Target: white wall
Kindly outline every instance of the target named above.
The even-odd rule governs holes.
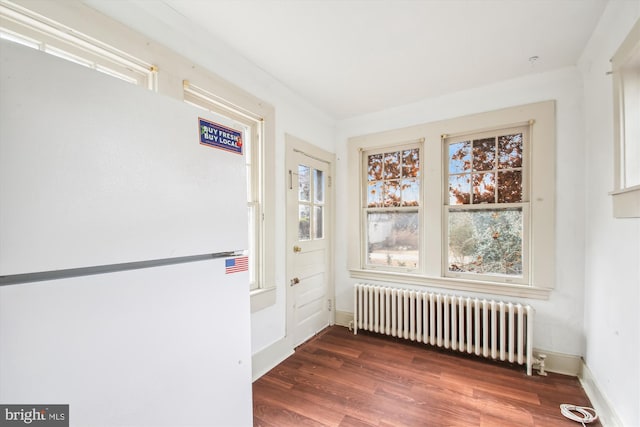
[[[334,120],[323,113],[259,68],[218,40],[186,20],[172,9],[161,3],[140,1],[118,2],[99,0],[88,0],[88,4],[163,45],[175,51],[255,96],[273,105],[276,112],[276,140],[267,150],[275,150],[276,192],[276,254],[276,304],[252,314],[252,352],[255,354],[284,337],[285,331],[285,208],[285,195],[284,134],[288,133],[331,152],[335,151]]]
[[[612,201],[608,192],[613,190],[613,109],[612,78],[605,73],[612,68],[609,61],[635,22],[640,16],[640,1],[610,1],[596,30],[584,51],[579,63],[584,78],[586,167],[584,177],[586,189],[585,260],[585,362],[602,394],[608,399],[624,426],[640,425],[640,286],[640,219],[614,219],[612,212]]]
[[[557,196],[556,287],[548,301],[528,300],[536,311],[534,344],[536,348],[573,355],[582,355],[584,350],[583,324],[584,272],[584,212],[580,207],[584,205],[584,143],[581,76],[575,66],[552,72],[537,74],[467,91],[456,93],[385,111],[340,122],[337,129],[339,140],[337,150],[337,179],[341,182],[348,178],[346,145],[348,137],[477,113],[546,100],[555,99],[557,112]],[[355,280],[349,278],[346,263],[346,247],[336,247],[336,286],[337,310],[352,312],[352,286]],[[347,205],[346,192],[342,186],[338,186],[337,203],[337,213],[343,212]],[[338,215],[337,231],[338,235],[346,234],[347,226],[343,216]],[[499,299],[515,300],[513,298],[495,297]]]

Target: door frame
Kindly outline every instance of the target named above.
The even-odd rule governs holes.
[[[334,270],[335,214],[335,155],[292,135],[285,133],[285,165],[284,170],[285,180],[285,196],[284,200],[285,224],[289,224],[289,220],[298,222],[298,218],[289,218],[289,211],[287,203],[290,184],[289,167],[294,161],[294,153],[299,153],[328,164],[328,172],[326,194],[326,200],[329,206],[325,213],[328,222],[325,226],[325,235],[327,239],[327,249],[329,253],[327,269],[328,284],[327,289],[327,297],[330,301],[329,318],[329,325],[335,324],[335,274]],[[299,345],[293,342],[292,330],[294,321],[292,300],[293,296],[290,280],[293,276],[292,267],[294,252],[289,246],[292,236],[290,236],[289,227],[285,227],[285,289],[285,308],[286,312],[285,331],[285,337],[290,343],[292,347]]]

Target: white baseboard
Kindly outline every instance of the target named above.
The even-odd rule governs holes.
[[[547,356],[545,360],[545,370],[551,372],[578,377],[581,370],[582,364],[582,360],[580,356],[566,354],[543,350],[534,348],[534,355],[543,354]],[[336,311],[335,316],[335,323],[340,326],[351,327],[351,323],[353,320],[353,313],[342,311]]]
[[[262,350],[252,356],[252,381],[255,381],[294,353],[294,351],[289,340],[285,337]]]
[[[613,408],[610,402],[600,390],[591,372],[583,360],[579,379],[583,388],[590,400],[593,407],[597,412],[599,420],[604,427],[623,427],[623,424]]]
[[[340,311],[336,310],[335,313],[335,324],[341,326],[345,327],[349,327],[352,325],[350,325],[353,320],[353,313],[349,312]]]
[[[545,371],[557,373],[571,376],[578,377],[582,368],[582,359],[580,356],[561,353],[534,348],[533,350],[534,358],[542,354],[546,354],[545,365]],[[536,371],[536,368],[534,364],[534,375]]]

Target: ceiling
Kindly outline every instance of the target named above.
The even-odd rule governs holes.
[[[342,119],[399,106],[424,99],[534,73],[575,65],[606,6],[605,0],[165,0],[164,4],[178,16],[212,35],[333,118]]]

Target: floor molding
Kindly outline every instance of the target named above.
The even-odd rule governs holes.
[[[582,359],[580,356],[561,353],[540,349],[534,348],[533,353],[535,358],[542,354],[546,355],[545,364],[545,371],[577,377],[579,377],[582,367]],[[536,370],[536,366],[534,364],[534,374]]]
[[[618,416],[610,402],[600,390],[594,377],[587,365],[583,361],[582,363],[581,372],[578,378],[598,415],[601,424],[605,427],[623,427],[624,425]]]
[[[289,340],[285,337],[262,350],[252,356],[252,381],[255,381],[294,353],[294,351]]]
[[[349,312],[341,311],[336,310],[335,315],[335,324],[341,326],[349,328],[350,324],[353,320],[353,313]]]

